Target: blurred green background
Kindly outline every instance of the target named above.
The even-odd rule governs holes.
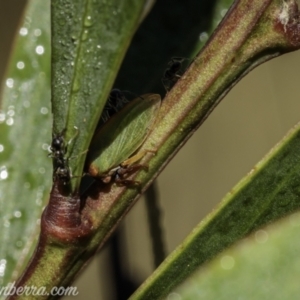
[[[157,179],[167,248],[168,253],[176,247],[202,218],[216,206],[224,195],[285,135],[288,130],[300,120],[299,98],[300,88],[300,51],[273,60],[259,67],[241,81],[227,96],[162,173]],[[153,271],[153,264],[144,201],[142,197],[130,212],[120,226],[121,247],[123,256],[122,262],[129,278],[139,284]],[[114,299],[114,284],[111,279],[112,271],[110,261],[111,252],[108,245],[93,261],[81,275],[74,284],[78,287],[79,294],[75,299],[87,299]],[[17,29],[26,0],[1,0],[0,5],[0,78],[2,83],[5,76],[5,69],[13,43],[14,35]]]

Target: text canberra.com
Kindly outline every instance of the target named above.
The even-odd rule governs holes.
[[[0,295],[6,296],[15,295],[24,295],[29,296],[27,295],[40,296],[74,296],[78,295],[78,292],[77,287],[54,287],[49,291],[48,292],[46,287],[27,286],[15,287],[15,282],[13,282],[4,287],[0,287]]]

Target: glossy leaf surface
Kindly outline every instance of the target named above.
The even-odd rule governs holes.
[[[250,173],[235,186],[224,198],[217,208],[198,224],[182,243],[167,258],[130,299],[152,299],[172,291],[173,287],[187,278],[196,270],[234,242],[265,225],[299,209],[300,205],[300,190],[299,186],[300,178],[300,129],[300,124],[297,124],[278,145],[274,147],[266,157],[253,168]]]
[[[171,294],[176,295],[185,300],[202,298],[209,299],[237,299],[241,298],[246,300],[255,299],[272,299],[276,300],[287,299],[297,299],[299,295],[299,288],[296,278],[300,271],[299,260],[299,254],[300,248],[299,235],[300,215],[297,213],[287,217],[280,221],[256,231],[253,235],[241,241],[237,244],[216,257],[213,261],[191,276],[184,284]]]
[[[47,156],[51,138],[50,77],[50,5],[48,1],[30,0],[28,4],[26,11],[15,41],[15,49],[12,55],[7,74],[4,84],[0,117],[0,142],[2,151],[0,153],[0,209],[1,219],[0,234],[1,238],[0,249],[0,266],[1,272],[0,281],[1,285],[11,281],[12,272],[17,266],[17,273],[31,252],[36,240],[36,235],[39,229],[39,220],[42,209],[48,197],[51,184],[51,159]]]

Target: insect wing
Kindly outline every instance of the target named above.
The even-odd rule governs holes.
[[[105,174],[113,168],[119,165],[133,154],[142,144],[151,130],[156,118],[161,102],[161,97],[157,94],[145,94],[129,102],[126,106],[107,121],[96,133],[92,141],[88,157],[88,164],[91,175],[96,176],[100,176]]]

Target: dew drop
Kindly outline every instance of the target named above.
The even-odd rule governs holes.
[[[88,30],[84,30],[83,34],[82,35],[82,39],[81,37],[82,41],[85,41],[87,39],[89,31]]]
[[[25,108],[29,108],[30,106],[30,101],[26,100],[23,102],[23,105]]]
[[[43,195],[43,189],[44,191],[43,187],[40,187],[37,191],[36,195],[36,199],[35,201],[38,206],[41,206],[43,202],[42,203]]]
[[[48,114],[48,108],[46,107],[42,107],[40,111],[41,111],[41,113],[45,115]]]
[[[0,146],[0,153],[4,151],[4,147],[1,143]]]
[[[6,124],[9,126],[12,126],[14,123],[14,119],[11,117],[6,120]]]
[[[92,17],[91,16],[87,16],[84,21],[84,26],[89,27],[93,24],[92,19]]]
[[[8,78],[6,81],[6,85],[8,88],[12,88],[14,85],[14,80],[12,78]]]
[[[39,45],[38,45],[35,50],[38,55],[42,55],[43,54],[45,50],[43,46]]]
[[[202,32],[199,37],[200,41],[203,42],[207,40],[208,38],[208,33],[206,32]]]
[[[235,261],[233,257],[228,255],[224,255],[221,259],[221,267],[226,270],[229,270],[233,268],[235,263]]]
[[[6,114],[4,112],[0,111],[0,123],[3,123],[4,122],[6,118]]]
[[[3,277],[5,273],[6,265],[7,261],[5,259],[1,259],[0,262],[0,276]]]
[[[269,237],[268,233],[264,230],[257,230],[255,233],[255,238],[256,242],[260,243],[258,244],[263,244],[268,241]]]
[[[3,223],[4,227],[9,228],[10,226],[10,222],[7,220],[6,219]]]
[[[20,69],[24,69],[25,65],[24,62],[20,61],[18,62],[17,63],[17,68]]]
[[[100,69],[102,64],[102,62],[97,62],[96,66],[95,67],[96,69]]]
[[[15,211],[14,213],[14,217],[19,218],[23,215],[22,214],[21,211]]]
[[[220,12],[221,17],[224,17],[227,12],[227,9],[222,9]]]
[[[41,29],[35,29],[34,31],[34,35],[38,37],[38,35],[39,37],[42,33]]]
[[[28,33],[28,29],[24,27],[22,27],[19,32],[21,36],[26,36]]]
[[[9,107],[9,109],[7,113],[8,116],[12,117],[16,114],[15,113],[14,107]]]
[[[71,59],[71,58],[68,54],[64,54],[63,57],[67,60]]]
[[[169,294],[167,298],[167,300],[181,300],[182,298],[180,294],[172,292],[172,293]]]
[[[42,145],[42,149],[46,151],[51,150],[50,149],[50,147],[47,143],[43,143]],[[49,151],[49,152],[50,152],[51,151]]]
[[[27,16],[25,17],[26,23],[29,23],[30,24],[32,20],[29,16]]]
[[[1,168],[0,166],[0,180],[4,180],[8,178],[8,172],[6,166],[2,166]]]
[[[76,93],[77,92],[78,92],[80,88],[80,84],[78,79],[76,77],[74,83],[72,87],[72,91]]]
[[[71,35],[71,40],[75,43],[77,40],[77,36],[74,34]]]
[[[42,200],[39,198],[37,198],[36,201],[35,201],[38,206],[41,206],[42,204]]]

